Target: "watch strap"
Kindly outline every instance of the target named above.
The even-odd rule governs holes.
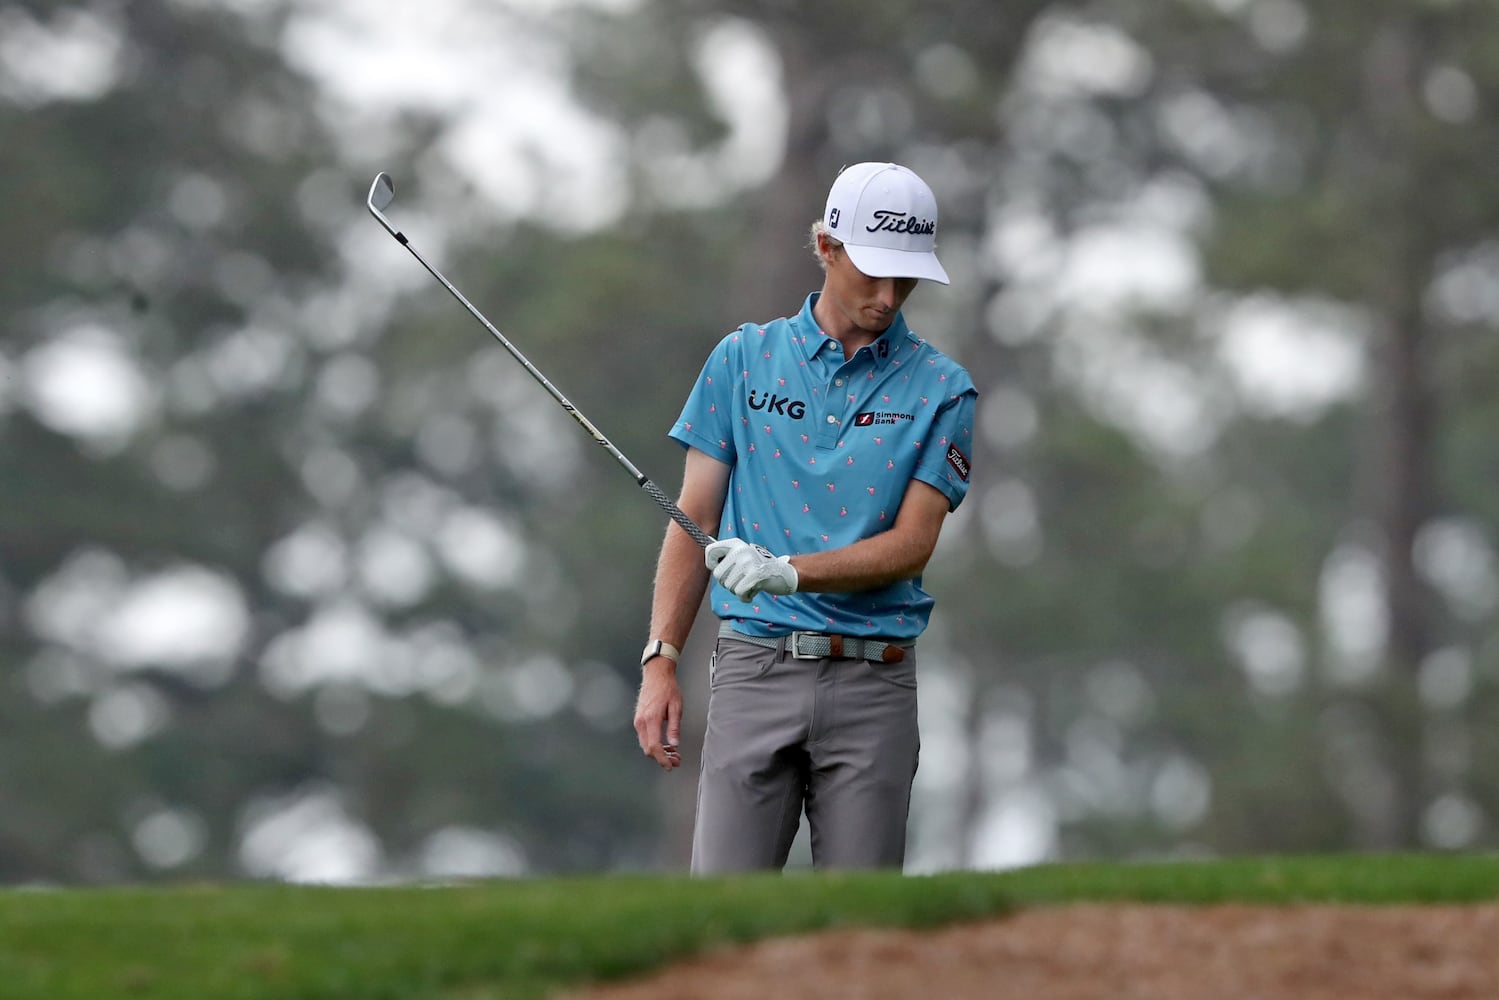
[[[642,654],[641,663],[642,667],[656,656],[663,656],[675,662],[680,658],[680,651],[678,647],[661,639],[655,639],[647,644]]]

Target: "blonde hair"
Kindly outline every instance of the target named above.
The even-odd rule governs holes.
[[[827,260],[819,249],[819,236],[826,236],[831,249],[840,249],[843,245],[842,241],[832,235],[821,218],[812,223],[809,232],[809,246],[822,269],[826,271],[828,264]]]

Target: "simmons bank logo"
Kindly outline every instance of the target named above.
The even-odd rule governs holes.
[[[906,421],[914,420],[914,414],[905,413],[878,411],[864,411],[856,415],[854,422],[854,427],[863,427],[887,425],[891,425]]]

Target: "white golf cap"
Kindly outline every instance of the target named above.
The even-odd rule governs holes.
[[[828,232],[842,243],[856,269],[871,277],[912,277],[949,284],[948,276],[934,253],[938,213],[935,199],[929,186],[911,170],[893,163],[865,162],[843,168],[830,190],[823,219]]]

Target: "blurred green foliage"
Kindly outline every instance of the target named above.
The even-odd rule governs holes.
[[[1494,547],[1495,212],[1496,14],[1477,1],[1014,4],[724,3],[564,9],[523,23],[553,45],[571,97],[615,130],[620,212],[582,232],[485,204],[444,114],[342,105],[286,55],[295,6],[4,4],[0,21],[15,38],[66,34],[92,16],[120,46],[114,80],[93,96],[51,94],[14,51],[0,48],[0,387],[0,881],[61,883],[296,874],[292,841],[280,867],[246,854],[253,833],[300,802],[323,820],[302,832],[371,879],[442,875],[432,844],[453,829],[490,836],[481,863],[556,872],[679,867],[692,811],[691,777],[662,778],[638,754],[628,720],[662,521],[634,484],[362,212],[367,177],[389,168],[402,187],[391,216],[589,418],[670,494],[682,456],[665,435],[709,347],[733,325],[792,312],[819,277],[802,243],[839,165],[875,157],[909,162],[937,189],[952,285],[913,296],[912,324],[974,372],[983,419],[972,490],[927,574],[939,608],[922,660],[938,691],[913,820],[913,861],[927,868],[995,863],[994,819],[1028,808],[1031,859],[1492,845],[1499,568]],[[128,656],[108,625],[143,587],[189,566],[221,574],[244,604],[228,660]],[[703,52],[746,40],[772,56],[786,119],[761,181],[727,180],[735,122],[715,101]],[[59,344],[125,361],[144,401],[119,435],[49,421],[41,386]],[[1241,351],[1250,306],[1279,323],[1277,367],[1246,382]],[[500,46],[522,15],[496,8],[464,28]],[[520,157],[540,203],[569,180]],[[689,664],[688,751],[701,720],[702,670]],[[724,184],[707,199],[682,180],[688,160]],[[1355,370],[1340,390],[1303,396],[1342,363]]]

